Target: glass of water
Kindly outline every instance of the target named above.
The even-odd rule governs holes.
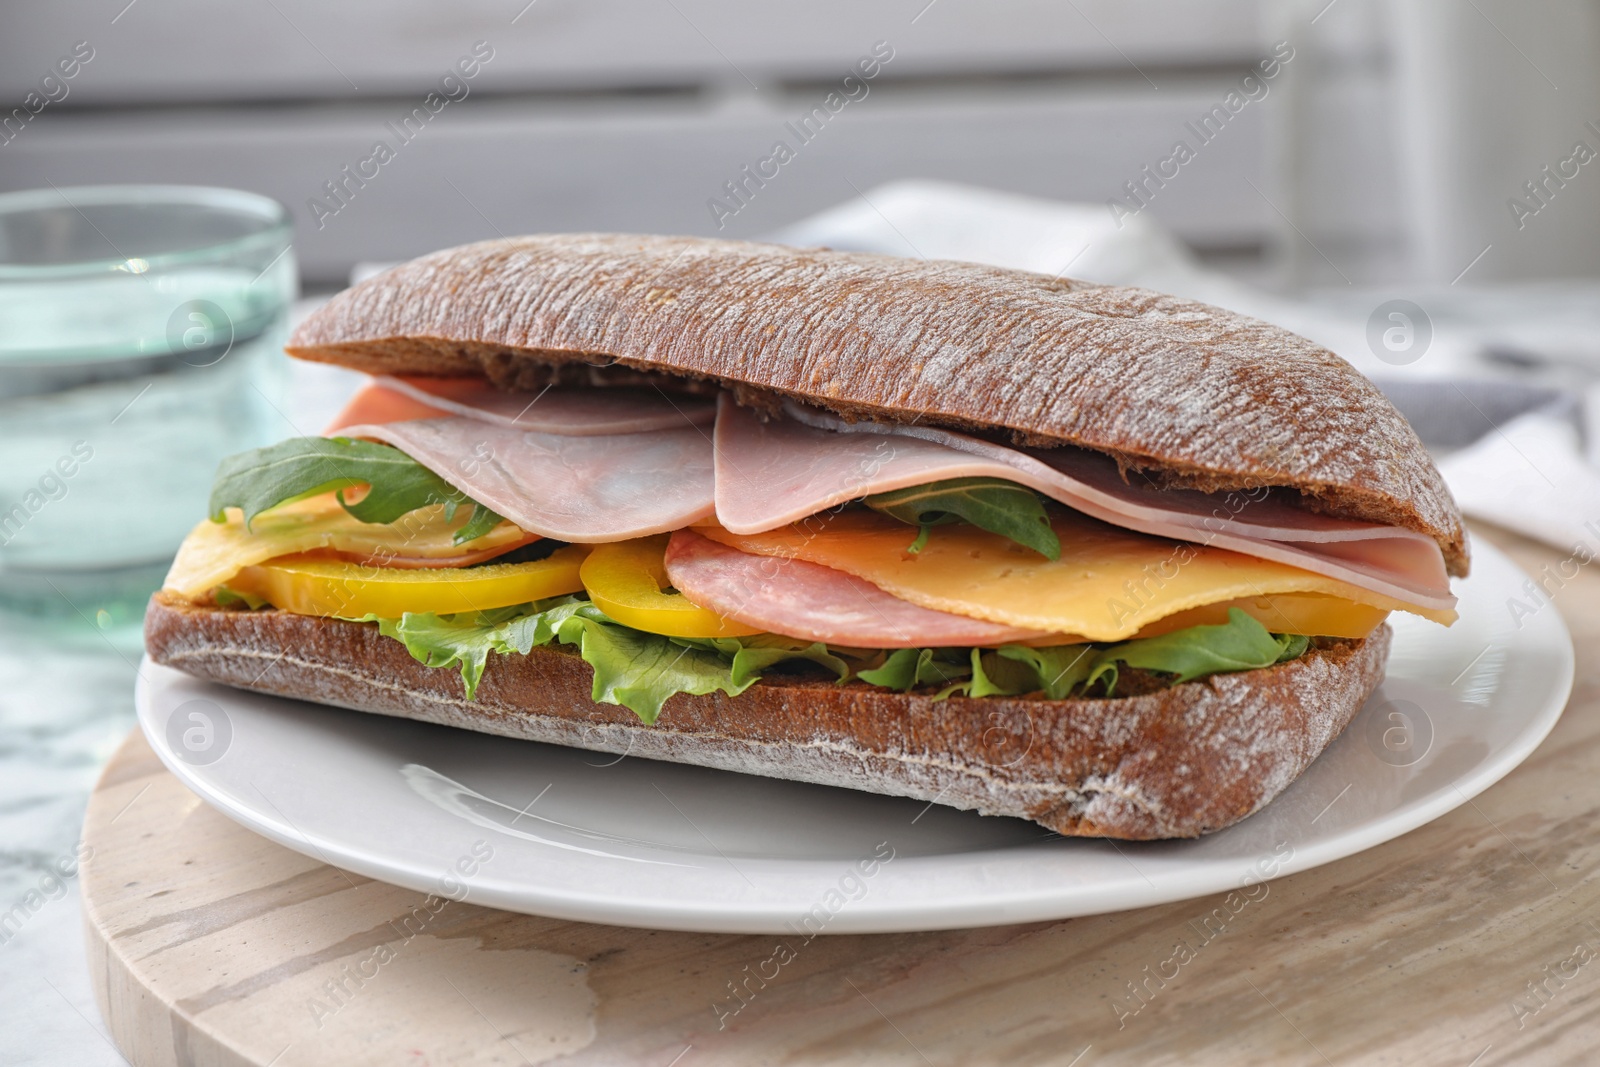
[[[212,473],[223,455],[265,444],[278,434],[284,375],[281,352],[297,281],[289,217],[275,200],[239,191],[175,186],[50,188],[0,195],[0,609],[88,621],[104,630],[137,621],[187,530],[205,515]]]

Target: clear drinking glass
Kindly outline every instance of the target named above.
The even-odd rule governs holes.
[[[219,458],[277,437],[288,311],[298,289],[288,213],[274,200],[240,191],[176,186],[53,188],[0,195],[0,608],[89,621],[103,629],[138,620],[187,530],[205,514],[210,483]]]

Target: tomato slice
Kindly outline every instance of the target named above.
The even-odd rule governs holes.
[[[754,635],[765,631],[740,624],[699,606],[680,593],[665,591],[668,584],[663,558],[669,535],[655,536],[594,546],[580,568],[581,580],[593,603],[616,622],[652,633],[670,636],[707,638]]]
[[[383,387],[375,383],[369,383],[353,396],[322,432],[322,436],[332,436],[349,427],[364,424],[382,424],[401,421],[449,416],[450,412],[433,407],[404,394]]]
[[[589,546],[568,545],[540,561],[451,569],[405,569],[378,567],[304,555],[283,557],[242,569],[227,582],[229,589],[263,599],[275,606],[301,615],[397,618],[407,612],[448,614],[510,606],[582,590],[579,569]]]

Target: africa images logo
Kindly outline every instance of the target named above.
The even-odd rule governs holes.
[[[164,732],[169,750],[182,762],[195,766],[204,766],[215,762],[223,756],[231,745],[233,733],[230,719],[220,705],[208,699],[196,698],[181,704],[169,715]]]

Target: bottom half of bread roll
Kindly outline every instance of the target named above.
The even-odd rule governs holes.
[[[628,709],[591,700],[592,668],[564,646],[535,647],[528,655],[493,655],[473,701],[467,699],[458,673],[426,667],[374,625],[270,610],[250,611],[196,604],[158,593],[146,617],[146,646],[154,661],[215,682],[336,706],[518,738],[931,801],[980,813],[1029,819],[1061,834],[1137,840],[1196,836],[1224,828],[1258,811],[1298,777],[1346,726],[1383,677],[1391,633],[1385,624],[1363,639],[1317,639],[1304,655],[1279,665],[1168,685],[1127,672],[1115,698],[947,697],[902,693],[795,671],[773,671],[738,696],[678,694],[667,701],[657,722],[647,725]]]

